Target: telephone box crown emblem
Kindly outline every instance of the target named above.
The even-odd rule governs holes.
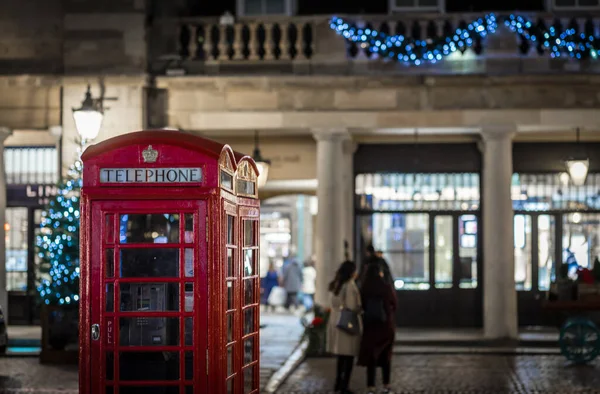
[[[143,158],[145,163],[155,163],[158,157],[158,151],[152,148],[152,145],[149,145],[142,153]]]

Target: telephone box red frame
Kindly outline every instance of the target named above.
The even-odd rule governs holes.
[[[162,393],[259,393],[259,204],[257,187],[258,169],[252,158],[233,152],[229,146],[183,132],[160,130],[149,130],[122,135],[89,147],[81,157],[84,165],[81,204],[81,257],[79,386],[81,393],[100,394],[110,393],[121,394],[156,391]],[[159,268],[176,272],[170,276],[148,278],[124,273],[125,264],[133,266],[129,257],[136,253],[151,256],[157,244],[139,241],[127,244],[127,236],[146,237],[148,233],[131,233],[119,223],[140,214],[147,218],[152,214],[178,221],[175,239],[158,244],[159,252],[173,252],[180,262],[177,271],[168,264],[155,264]],[[165,297],[159,304],[161,309],[139,311],[148,300],[138,301],[138,311],[128,309],[119,292],[124,289],[152,285],[169,287],[177,297],[170,311]],[[158,175],[153,183],[140,182],[115,169],[149,169],[180,169],[200,168],[203,176],[197,181],[181,178],[181,182],[158,182]],[[149,319],[164,327],[166,320],[173,322],[169,344],[147,344],[147,334],[140,334],[140,345],[130,346],[131,327],[142,332]],[[148,359],[159,353],[173,363],[158,369],[161,375],[131,370],[134,364],[128,361],[133,355]],[[106,174],[121,174],[121,178],[101,177],[101,170]],[[188,276],[188,258],[192,262],[193,276]],[[121,335],[121,325],[130,335]]]

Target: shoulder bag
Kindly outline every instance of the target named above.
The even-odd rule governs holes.
[[[347,284],[342,299],[342,306],[340,309],[340,317],[337,323],[336,327],[350,335],[356,336],[360,334],[360,327],[358,313],[346,307]]]

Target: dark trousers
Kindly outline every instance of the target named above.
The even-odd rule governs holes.
[[[376,369],[377,365],[381,365],[383,378],[383,385],[390,385],[391,366],[391,362],[387,355],[383,354],[380,360],[375,360],[367,366],[367,387],[375,387],[376,373]]]
[[[353,367],[354,361],[354,356],[349,356],[337,355],[337,368],[336,373],[335,386],[334,390],[337,392],[339,391],[343,392],[347,390],[349,383]]]
[[[292,304],[296,309],[298,306],[298,301],[297,292],[288,292],[287,295],[285,306],[286,309],[289,309]]]

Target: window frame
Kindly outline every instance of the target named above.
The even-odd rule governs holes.
[[[445,0],[437,0],[437,6],[434,7],[430,6],[420,6],[419,4],[421,0],[411,0],[417,5],[410,7],[404,7],[396,5],[396,0],[388,0],[388,7],[389,13],[404,12],[438,12],[442,13],[445,12]]]
[[[270,16],[268,17],[277,16],[294,16],[297,12],[297,0],[279,0],[284,2],[285,12],[282,14],[266,14],[266,0],[261,0],[261,14],[252,14],[248,15],[246,12],[245,1],[247,0],[236,0],[236,15],[243,18],[246,17],[251,18],[249,17]]]
[[[547,0],[547,9],[551,11],[575,11],[596,10],[600,10],[600,0],[597,6],[580,6],[579,4],[581,0],[574,0],[576,4],[573,6],[561,6],[556,4],[556,0]]]

